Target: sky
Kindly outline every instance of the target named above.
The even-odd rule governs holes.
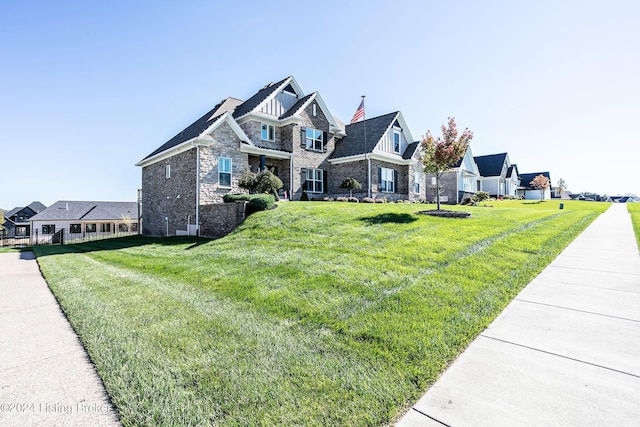
[[[554,187],[561,177],[572,192],[588,191],[603,194],[640,194],[638,121],[640,114],[640,2],[633,0],[445,1],[226,1],[0,1],[0,208],[9,209],[37,200],[48,206],[59,200],[135,201],[142,170],[134,165],[227,96],[246,99],[268,83],[293,75],[305,93],[319,92],[332,114],[348,123],[364,94],[367,118],[401,110],[415,141],[429,130],[437,136],[449,117],[455,117],[460,130],[468,127],[475,135],[470,145],[474,156],[506,152],[522,173],[549,171]]]

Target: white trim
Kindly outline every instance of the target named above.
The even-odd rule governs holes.
[[[275,125],[273,124],[267,123],[265,122],[261,122],[260,124],[261,134],[260,132],[260,137],[262,141],[275,142]],[[267,126],[267,138],[263,138],[262,132],[263,130],[263,126]],[[270,132],[273,136],[273,139],[269,139],[269,136]]]
[[[232,188],[233,165],[232,157],[228,157],[220,156],[217,158],[218,162],[218,184],[219,188]],[[221,182],[221,174],[228,174],[229,176],[229,185],[223,185]],[[229,162],[229,170],[227,171],[222,171],[221,168],[221,164],[222,160],[228,160]]]
[[[250,154],[260,155],[264,155],[269,158],[282,159],[292,159],[292,153],[270,149],[264,148],[259,147],[251,145],[241,145],[240,152]]]

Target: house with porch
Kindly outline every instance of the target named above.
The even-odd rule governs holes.
[[[66,201],[62,200],[55,203],[34,216],[30,220],[31,238],[33,242],[42,243],[56,242],[55,237],[69,241],[90,238],[103,238],[124,233],[137,233],[139,227],[138,216],[138,204],[134,202],[86,201]]]
[[[423,176],[419,167],[415,143],[401,114],[397,112],[359,122],[346,126],[332,114],[318,92],[305,94],[292,75],[278,82],[269,83],[245,101],[228,97],[136,164],[142,168],[143,234],[152,235],[201,234],[210,235],[214,232],[210,226],[211,206],[221,204],[224,194],[246,192],[237,185],[246,170],[257,172],[268,168],[283,181],[282,197],[291,200],[299,200],[305,191],[311,199],[347,194],[339,185],[347,177],[355,178],[364,185],[360,196],[383,197],[391,200],[417,198],[424,193]]]

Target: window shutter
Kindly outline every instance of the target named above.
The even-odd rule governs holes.
[[[378,167],[378,192],[380,192],[382,187],[382,171],[381,173],[382,168],[380,167]]]
[[[306,129],[305,127],[301,127],[301,144],[300,142],[301,147],[306,147]]]
[[[324,193],[328,193],[328,172],[329,171],[325,170],[323,172],[323,191]]]
[[[396,193],[399,191],[397,190],[398,184],[398,171],[396,170],[394,170],[394,174],[393,176],[394,182],[393,186],[394,186],[393,192]]]
[[[323,151],[326,151],[327,149],[327,147],[329,136],[328,132],[323,132]]]
[[[305,168],[301,168],[301,187],[303,191],[307,191],[307,183],[306,179],[307,175],[306,173],[307,169]]]

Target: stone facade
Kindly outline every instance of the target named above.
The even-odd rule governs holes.
[[[249,166],[248,155],[239,151],[241,142],[228,124],[224,123],[212,133],[212,141],[208,147],[200,147],[200,204],[203,205],[214,203],[221,203],[224,195],[231,193],[243,192],[237,185],[240,177]],[[231,187],[225,187],[220,185],[218,165],[221,157],[231,159],[232,166],[231,183]]]
[[[445,171],[441,177],[440,176],[439,182],[441,189],[440,193],[441,199],[441,203],[452,204],[456,204],[458,196],[458,182],[457,178],[458,174],[457,170]],[[431,185],[432,179],[436,176],[433,174],[426,174],[426,201],[435,203],[436,199],[436,194],[434,186]],[[442,196],[447,196],[447,202],[442,201]]]
[[[204,237],[217,238],[225,236],[235,229],[245,218],[245,214],[246,202],[237,202],[233,203],[218,203],[201,205],[200,210],[200,235]]]
[[[320,108],[316,108],[316,116],[313,115],[313,101],[302,111],[299,114],[302,119],[302,124],[292,126],[291,131],[291,136],[293,159],[293,181],[291,187],[292,200],[299,200],[302,195],[303,187],[306,177],[303,173],[303,169],[323,169],[325,187],[323,193],[308,193],[309,197],[322,197],[327,195],[327,186],[331,173],[328,158],[335,147],[335,138],[333,134],[329,132],[329,123],[327,119]],[[301,128],[313,128],[323,132],[325,137],[323,150],[321,151],[306,148],[306,141]]]
[[[353,162],[336,164],[331,165],[331,172],[328,181],[329,193],[334,197],[349,197],[349,191],[339,187],[346,177],[350,177],[358,181],[362,186],[362,188],[358,190],[353,190],[352,195],[359,198],[367,197],[367,173],[366,162],[362,160]]]
[[[142,234],[153,236],[166,236],[168,227],[168,235],[175,235],[177,230],[186,230],[186,225],[190,218],[191,223],[195,223],[196,190],[196,147],[162,161],[146,166],[142,169]],[[165,178],[166,165],[170,165],[170,178]]]

